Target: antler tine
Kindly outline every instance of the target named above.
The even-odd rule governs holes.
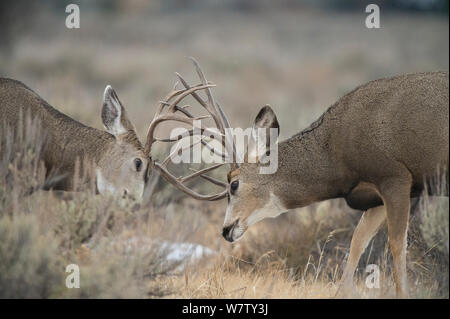
[[[184,91],[185,91],[184,89],[180,90],[178,90],[176,89],[179,83],[180,82],[176,81],[171,92],[167,95],[165,101],[160,101],[160,105],[158,110],[155,115],[155,117],[162,113],[162,110],[163,112],[165,106],[170,104],[166,101],[169,101],[174,97],[180,94]]]
[[[224,153],[223,153],[219,151],[213,147],[208,144],[207,142],[202,139],[202,144],[216,155],[222,158],[222,160],[225,160],[227,156],[226,150]]]
[[[227,190],[225,190],[217,194],[209,195],[203,195],[196,192],[186,186],[182,183],[178,181],[178,179],[173,176],[167,169],[156,162],[154,162],[154,166],[168,182],[182,191],[195,199],[202,200],[207,200],[211,201],[220,199],[224,198],[227,194]]]
[[[204,84],[208,83],[204,74],[201,69],[199,64],[194,57],[190,57],[189,58],[193,63],[195,67],[197,73],[199,77],[203,84]],[[206,91],[209,103],[213,106],[215,105],[214,99],[212,94],[210,90],[206,90]]]
[[[176,112],[177,111],[178,111],[191,118],[195,117],[188,111],[185,109],[189,107],[189,105],[186,105],[181,107],[177,105],[175,105]],[[158,102],[161,104],[163,104],[163,106],[170,106],[171,104],[167,102],[163,101]]]
[[[220,135],[220,137],[224,137],[221,133],[217,133],[213,132],[206,128],[202,127],[200,127],[198,132],[192,129],[187,131],[184,133],[179,135],[175,138],[162,138],[154,137],[155,141],[164,142],[175,142],[189,136],[204,136],[204,134],[208,134],[207,137],[209,137],[213,139],[213,140],[217,140],[216,139],[211,137],[215,135]],[[212,151],[213,151],[211,147],[205,142],[201,143],[206,146]]]
[[[159,109],[149,126],[145,148],[145,152],[150,155],[151,147],[155,141],[164,142],[178,142],[172,152],[160,163],[153,161],[153,167],[170,183],[188,195],[196,199],[205,200],[217,200],[225,197],[227,193],[226,189],[217,194],[205,195],[200,194],[188,187],[184,184],[196,178],[202,178],[218,186],[225,187],[228,184],[205,174],[224,165],[223,163],[204,168],[184,177],[175,177],[168,169],[168,163],[179,153],[201,143],[216,155],[224,159],[231,155],[233,156],[233,162],[236,162],[234,139],[229,143],[225,129],[230,127],[229,123],[221,107],[216,103],[212,94],[211,87],[215,87],[213,83],[208,82],[198,63],[194,58],[190,58],[194,65],[201,83],[194,86],[189,85],[187,81],[178,73],[175,73],[178,79],[175,85],[164,101],[160,101]],[[194,129],[190,130],[179,135],[175,138],[156,138],[154,135],[156,127],[164,121],[175,121],[195,126]],[[204,108],[208,115],[196,117],[185,109],[189,106],[182,106],[178,105],[188,96],[191,96]],[[218,132],[207,129],[200,123],[199,125],[196,121],[205,118],[212,118],[218,130]],[[181,147],[182,138],[189,137],[200,136],[199,140],[192,142],[186,147]],[[224,152],[218,150],[208,142],[220,139],[221,145],[225,147]],[[197,91],[205,90],[207,99],[202,98]],[[184,88],[181,89],[176,88],[180,82]],[[204,138],[211,139],[207,142]]]
[[[193,92],[192,95],[209,113],[212,117],[217,127],[221,133],[222,138],[221,141],[222,145],[226,147],[227,145],[225,139],[226,139],[225,134],[224,126],[220,119],[217,115],[216,110],[215,108],[211,109],[207,103],[195,92]],[[189,85],[179,73],[176,73],[177,76],[186,89],[190,89]],[[212,95],[209,88],[205,90],[210,93],[207,95],[212,97]],[[202,83],[203,82],[205,84],[206,80],[203,75]],[[217,155],[217,150],[213,150],[214,151]],[[199,67],[197,63],[196,65],[197,69]],[[209,145],[203,144],[207,147]],[[225,159],[224,156],[220,155],[222,157]],[[204,73],[199,73],[202,74]]]
[[[186,182],[195,178],[205,173],[213,170],[224,165],[224,163],[220,163],[215,165],[196,171],[196,172],[189,175],[180,179],[181,182]]]
[[[220,123],[225,136],[225,139],[229,139],[229,136],[226,135],[225,128],[230,128],[229,122],[225,114],[219,104],[215,102],[212,94],[210,89],[206,89],[208,100],[214,109],[216,113],[218,113],[221,120]],[[236,156],[237,156],[235,143],[233,138],[231,137],[231,150],[229,150],[229,153],[232,154],[232,162],[231,166],[233,169],[239,167]],[[189,57],[195,66],[197,73],[201,79],[202,83],[207,83],[206,77],[201,69],[199,64],[194,57]],[[230,143],[225,143],[227,147]]]
[[[183,122],[187,124],[193,124],[193,120],[199,120],[207,117],[199,117],[195,118],[191,116],[189,112],[180,108],[177,104],[186,97],[199,90],[202,90],[210,86],[216,86],[213,84],[199,84],[194,86],[187,89],[176,90],[177,82],[174,87],[171,93],[167,96],[165,101],[160,101],[160,106],[153,119],[150,125],[148,130],[146,142],[144,150],[145,154],[150,155],[151,147],[154,141],[154,133],[156,126],[160,123],[164,121],[176,121]],[[188,117],[188,118],[179,117],[174,114],[177,111],[179,111]],[[168,108],[168,113],[164,115],[161,115],[166,105]],[[170,103],[168,102],[175,97],[178,97],[174,102]]]
[[[164,108],[164,106],[172,104],[168,103],[171,99],[185,92],[186,92],[186,88],[184,89],[179,89],[178,91],[177,87],[179,83],[179,81],[176,81],[171,92],[167,95],[164,101],[160,101],[161,104],[160,107]],[[216,86],[212,83],[207,83],[205,84],[201,83],[194,86],[189,86],[189,89],[194,88],[196,88],[206,85]],[[176,74],[179,79],[180,77],[178,73],[174,73]],[[204,88],[200,88],[199,90],[203,89]],[[184,79],[183,80],[185,83]]]
[[[217,186],[227,187],[228,185],[228,184],[224,182],[212,177],[208,175],[200,174],[200,178],[201,177],[209,181],[214,184],[219,185]],[[191,168],[189,169],[195,172],[199,172],[200,171]]]
[[[190,59],[193,63],[195,67],[197,73],[202,83],[204,84],[208,83],[205,76],[200,67],[199,63],[192,57],[190,57]],[[206,91],[207,97],[210,104],[215,112],[216,113],[218,112],[217,107],[212,94],[211,90],[208,88]],[[224,127],[224,123],[222,121],[218,120],[215,125],[219,125],[219,129],[224,133],[225,133]]]
[[[203,84],[205,85],[201,85],[195,86],[185,90],[176,98],[176,100],[169,105],[169,110],[173,111],[174,107],[182,100],[187,96],[197,91],[205,89],[209,89],[210,87],[214,87],[217,85],[213,84]]]
[[[223,158],[225,157],[225,154],[224,154],[210,146],[207,142],[204,141],[204,137],[201,137],[200,139],[194,142],[189,144],[187,147],[182,147],[180,150],[181,138],[176,139],[172,140],[168,140],[171,142],[176,141],[178,141],[175,148],[174,147],[174,151],[169,154],[164,161],[162,165],[166,167],[168,163],[168,161],[174,157],[177,153],[183,152],[188,149],[192,148],[196,145],[200,143],[201,143],[206,146],[209,150],[215,152],[213,153]],[[226,163],[221,163],[220,166],[224,165]],[[189,135],[185,135],[184,137],[191,136]],[[191,135],[194,136],[200,136],[198,135]]]
[[[230,128],[229,122],[225,114],[219,104],[215,102],[212,94],[210,89],[208,88],[204,91],[206,91],[208,99],[209,105],[200,97],[196,93],[191,95],[210,113],[219,129],[224,135],[226,140],[230,138],[226,136],[225,128]],[[233,169],[239,167],[236,158],[236,149],[235,145],[234,140],[231,140],[231,149],[226,151],[230,154],[232,154],[232,165],[231,165]],[[190,57],[190,58],[194,65],[197,73],[200,79],[203,84],[208,83],[204,74],[201,69],[199,64],[194,58]],[[176,73],[177,77],[187,90],[189,86],[180,74]],[[229,143],[223,142],[223,146],[229,147]]]
[[[228,186],[228,184],[212,177],[207,175],[203,175],[203,174],[199,176],[205,179],[210,182],[219,186],[226,187]]]
[[[222,123],[220,119],[217,115],[215,108],[211,105],[211,107],[195,92],[193,92],[192,95],[197,101],[199,104],[203,106],[212,117],[216,125],[220,131],[224,134],[225,134],[224,128]],[[187,90],[191,89],[190,85],[189,85],[179,73],[176,73],[176,75],[180,81]],[[211,95],[210,89],[206,87],[206,91],[210,93],[208,94]]]
[[[233,160],[230,166],[233,170],[239,168],[239,165],[238,156],[234,139],[234,137],[230,137],[232,138],[232,158]],[[230,128],[230,125],[228,119],[225,114],[222,108],[219,104],[220,103],[216,103],[217,109],[218,109],[226,128]]]
[[[193,143],[191,143],[186,147],[179,148],[181,144],[181,140],[177,143],[175,148],[173,152],[170,153],[164,161],[163,160],[162,166],[167,167],[169,160],[173,159],[173,157],[177,154],[193,147],[201,142],[201,138],[200,140]]]
[[[154,138],[154,131],[158,124],[164,121],[175,121],[191,125],[195,125],[195,121],[207,118],[210,118],[210,115],[195,117],[189,118],[191,117],[185,117],[179,116],[173,113],[169,113],[161,116],[155,117],[151,124],[150,125],[148,132],[146,144],[144,152],[149,155],[150,155],[151,147],[154,141],[158,140]]]

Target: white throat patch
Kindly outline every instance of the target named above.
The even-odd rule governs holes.
[[[270,193],[270,198],[268,202],[265,206],[261,208],[256,210],[248,217],[247,222],[247,228],[254,224],[266,218],[274,218],[288,211],[284,206],[278,197],[272,193]]]

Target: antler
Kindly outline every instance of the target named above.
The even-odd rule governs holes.
[[[168,170],[167,166],[174,156],[200,143],[206,147],[216,155],[221,157],[223,161],[231,155],[232,157],[232,163],[230,164],[233,169],[238,167],[236,156],[236,149],[233,137],[226,133],[226,129],[230,127],[228,119],[220,106],[214,100],[211,90],[215,85],[207,81],[198,63],[194,58],[190,58],[194,64],[201,83],[191,87],[180,74],[176,73],[178,80],[185,87],[182,89],[177,89],[178,81],[175,85],[172,91],[160,105],[149,127],[145,147],[145,153],[149,155],[154,142],[178,142],[173,152],[169,154],[165,160],[161,163],[154,161],[153,165],[168,182],[195,199],[204,200],[216,200],[224,198],[227,193],[226,189],[217,194],[205,195],[200,194],[186,186],[185,183],[196,178],[200,177],[216,185],[226,188],[227,183],[223,182],[205,174],[218,168],[224,165],[226,162],[218,164],[196,171],[189,175],[184,177],[176,177]],[[214,132],[200,124],[200,127],[190,130],[176,138],[159,138],[155,137],[155,130],[160,123],[167,121],[176,121],[194,126],[199,123],[195,121],[212,118],[219,132]],[[187,96],[191,96],[207,111],[207,115],[194,117],[187,109],[190,105],[178,106]],[[205,141],[204,137],[211,138],[211,136],[219,136],[221,145],[224,147],[224,152],[217,150]],[[181,140],[188,136],[199,136],[199,140],[190,144],[188,147],[181,148]],[[207,101],[198,95],[200,91],[206,91]]]

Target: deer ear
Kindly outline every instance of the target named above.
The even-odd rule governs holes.
[[[280,127],[276,116],[274,112],[270,106],[269,105],[265,105],[259,112],[254,121],[254,123],[253,127],[256,128],[265,128],[269,129],[271,128],[275,128],[279,131],[277,137],[279,135]]]
[[[248,159],[250,160],[252,156],[256,160],[268,152],[270,149],[271,144],[273,145],[277,142],[280,130],[280,127],[276,116],[274,112],[270,106],[266,105],[261,109],[256,117],[252,128],[251,139],[249,145]],[[271,141],[271,138],[275,140]]]
[[[102,110],[101,114],[102,120],[106,130],[111,134],[117,137],[122,134],[126,133],[130,131],[134,131],[134,128],[127,116],[125,109],[122,105],[116,93],[112,87],[109,84],[105,89],[104,93]]]

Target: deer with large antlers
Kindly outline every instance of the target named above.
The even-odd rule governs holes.
[[[272,141],[278,137],[280,128],[277,118],[270,106],[263,107],[255,118],[247,149],[242,164],[233,138],[226,134],[225,128],[230,127],[223,111],[213,98],[211,92],[207,87],[207,102],[192,94],[210,113],[220,131],[226,157],[232,159],[226,190],[219,194],[204,196],[183,187],[183,182],[190,178],[175,178],[165,170],[166,159],[162,165],[154,164],[173,184],[195,198],[215,200],[227,196],[228,204],[223,227],[223,236],[230,242],[240,239],[249,227],[267,217],[275,217],[291,209],[334,198],[344,198],[350,207],[365,211],[355,231],[351,242],[350,253],[343,275],[340,293],[344,297],[353,285],[353,276],[361,255],[382,224],[387,221],[390,246],[394,261],[394,275],[398,297],[407,297],[406,254],[406,238],[410,208],[410,198],[420,196],[425,189],[432,196],[436,190],[432,185],[438,173],[442,171],[448,184],[449,134],[449,77],[447,72],[435,72],[405,75],[373,81],[359,87],[346,95],[333,105],[311,126],[283,142]],[[178,99],[170,104],[162,102],[160,110],[167,106],[171,112],[165,116],[157,114],[149,132],[147,145],[152,145],[152,126],[160,119],[172,118],[176,111],[184,113],[185,108],[177,106]],[[261,174],[261,167],[268,163],[262,159],[273,152],[278,155],[278,169],[272,174]],[[224,184],[203,174],[220,166],[220,164],[190,175],[194,177],[200,176],[219,185]],[[181,91],[174,91],[170,97],[184,94],[193,89],[180,77],[185,88]],[[197,65],[203,87],[209,85]],[[188,123],[192,125],[193,116],[186,114],[189,119]],[[448,187],[443,194],[448,196]],[[268,135],[269,130],[276,133]]]
[[[0,77],[0,105],[2,126],[15,130],[19,127],[19,122],[28,114],[33,118],[39,120],[44,130],[46,141],[44,149],[40,155],[48,173],[59,177],[47,187],[57,190],[69,191],[73,190],[77,163],[93,162],[96,188],[98,193],[111,193],[117,196],[128,196],[140,200],[153,170],[157,171],[169,182],[187,194],[197,199],[206,200],[216,200],[226,196],[226,190],[216,194],[202,195],[187,186],[188,182],[200,177],[218,186],[226,186],[225,183],[206,175],[206,173],[224,164],[218,164],[203,169],[184,177],[176,177],[166,168],[174,154],[170,154],[161,164],[151,159],[151,148],[156,141],[173,142],[170,138],[156,138],[155,133],[156,129],[162,122],[173,121],[191,125],[196,121],[208,118],[213,119],[221,137],[225,136],[225,128],[229,127],[228,121],[219,105],[214,102],[210,88],[215,85],[207,82],[197,62],[192,59],[202,82],[192,87],[177,73],[178,80],[184,85],[182,89],[174,89],[161,104],[150,125],[145,145],[141,143],[123,105],[112,87],[108,85],[104,92],[101,116],[106,132],[86,126],[55,109],[32,90],[19,81]],[[208,115],[193,117],[186,106],[178,106],[188,96],[193,96]],[[199,129],[202,145],[210,147],[203,138],[203,134],[210,136],[214,133],[203,127]],[[206,100],[199,95],[200,91],[206,91]],[[198,134],[191,130],[190,135]],[[221,143],[225,145],[223,138]]]
[[[444,173],[448,185],[449,135],[449,76],[447,72],[435,72],[405,75],[373,81],[359,87],[343,97],[326,111],[321,117],[308,128],[288,139],[278,143],[278,170],[273,174],[259,174],[259,163],[242,163],[240,167],[229,172],[229,201],[223,228],[223,235],[230,243],[239,239],[250,226],[267,217],[273,217],[291,209],[334,198],[344,198],[350,207],[365,211],[354,232],[350,248],[350,253],[343,275],[341,292],[346,292],[353,282],[353,275],[361,255],[382,224],[387,220],[389,241],[394,263],[394,275],[398,297],[407,296],[406,258],[407,231],[410,208],[410,198],[420,196],[425,188],[433,195],[432,182],[439,170]],[[270,106],[261,109],[254,122],[253,128],[280,128],[276,116]]]

